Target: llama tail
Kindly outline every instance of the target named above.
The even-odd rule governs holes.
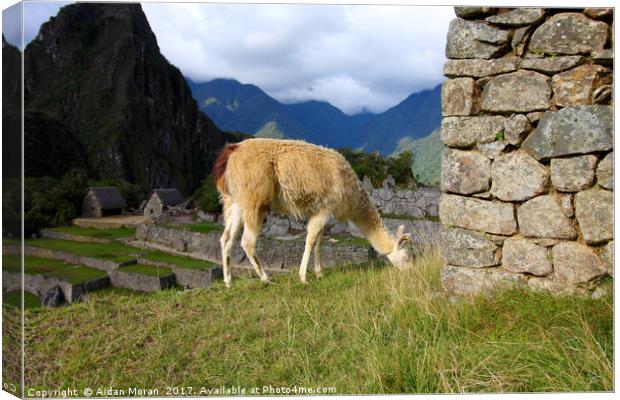
[[[237,144],[226,144],[220,153],[214,165],[212,172],[212,176],[218,190],[222,195],[227,195],[228,193],[225,177],[226,166],[231,153],[237,149],[239,145]]]

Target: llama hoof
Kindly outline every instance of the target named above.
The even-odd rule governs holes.
[[[227,288],[231,288],[232,284],[231,286],[231,282],[225,282],[225,287]]]
[[[322,272],[316,272],[315,275],[318,279],[322,279],[324,275],[323,274]]]

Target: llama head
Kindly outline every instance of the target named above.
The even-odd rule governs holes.
[[[411,233],[404,233],[404,226],[400,225],[396,232],[396,238],[394,246],[391,252],[386,255],[389,260],[394,266],[400,270],[404,270],[413,267],[413,259],[411,253],[408,248],[407,244],[411,239]]]

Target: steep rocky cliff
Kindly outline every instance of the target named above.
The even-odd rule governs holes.
[[[239,137],[221,131],[199,110],[187,84],[179,70],[168,62],[160,52],[157,41],[139,4],[91,4],[81,3],[63,7],[58,14],[42,26],[38,35],[25,49],[25,141],[36,145],[37,150],[44,150],[51,141],[49,127],[53,127],[52,135],[66,135],[64,140],[72,150],[68,154],[45,157],[44,151],[26,153],[26,164],[33,166],[33,173],[40,174],[47,163],[55,161],[63,164],[63,168],[83,164],[99,177],[122,178],[138,184],[145,189],[174,186],[187,194],[194,190],[207,173],[218,151],[226,141],[237,141]],[[71,154],[83,152],[83,163],[79,154]]]

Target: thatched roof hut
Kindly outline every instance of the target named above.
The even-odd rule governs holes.
[[[160,217],[168,206],[175,206],[184,202],[184,198],[178,190],[174,188],[169,188],[167,189],[156,189],[151,192],[144,207],[144,216],[155,219]]]
[[[82,206],[82,217],[101,217],[111,215],[121,215],[127,206],[126,202],[119,191],[116,187],[91,187],[87,189]]]

